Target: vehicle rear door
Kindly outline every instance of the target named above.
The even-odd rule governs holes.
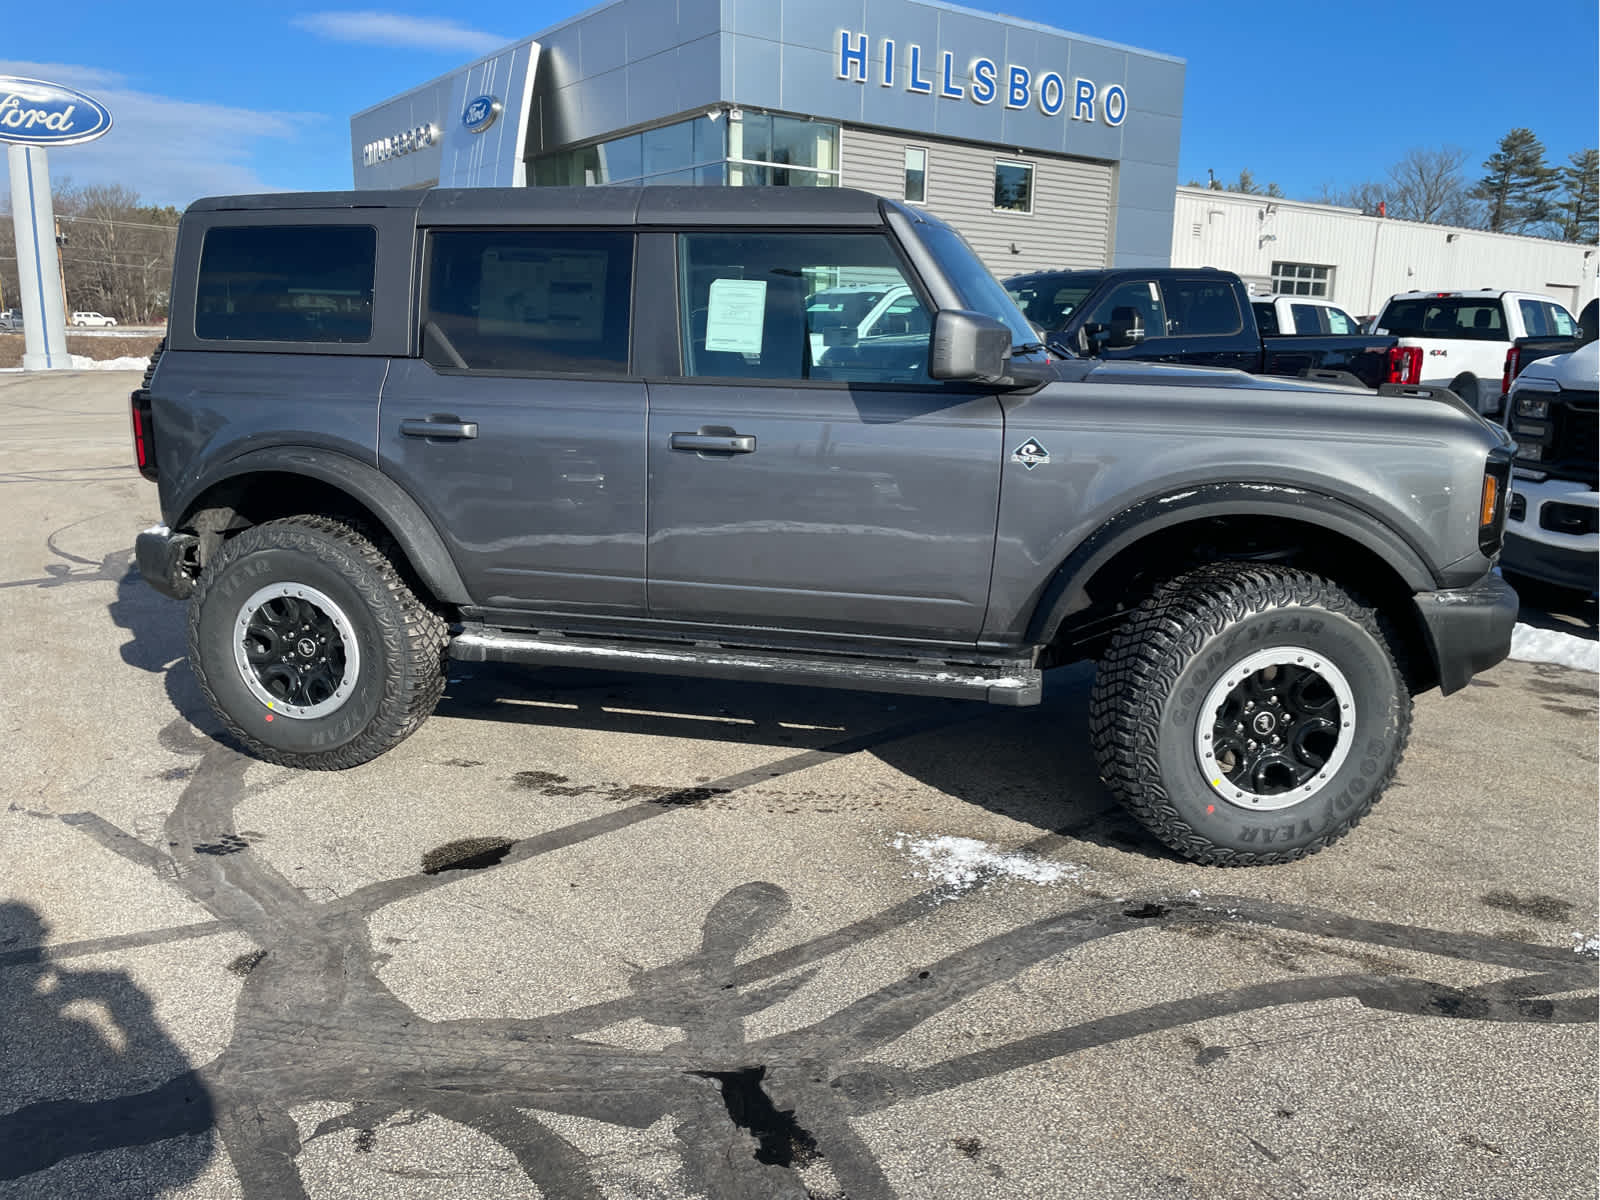
[[[649,613],[662,620],[971,643],[982,629],[991,574],[1003,447],[1002,411],[993,390],[936,382],[927,375],[930,310],[916,282],[885,233],[866,231],[794,232],[769,230],[685,232],[674,237],[679,375],[649,382]],[[825,290],[873,285],[906,289],[883,333],[831,330],[817,355],[806,317],[814,296]]]
[[[383,392],[379,421],[379,466],[418,499],[443,536],[473,598],[511,624],[518,612],[551,611],[639,617],[644,614],[645,386],[630,370],[630,319],[636,237],[631,231],[432,229],[425,238],[420,329],[421,358],[394,360]]]

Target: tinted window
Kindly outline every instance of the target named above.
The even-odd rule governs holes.
[[[200,339],[342,343],[370,341],[377,234],[372,226],[242,226],[212,228],[205,235],[196,296],[195,333]]]
[[[1171,336],[1223,335],[1237,333],[1242,329],[1241,317],[1232,286],[1223,280],[1189,280],[1177,279],[1164,284],[1162,290],[1166,301],[1167,333]]]
[[[1264,336],[1276,336],[1280,333],[1276,312],[1276,307],[1272,302],[1252,304],[1252,308],[1257,321],[1259,332]]]
[[[1322,310],[1316,306],[1294,303],[1291,307],[1296,334],[1316,334],[1325,332],[1322,323]]]
[[[680,289],[685,373],[689,376],[863,382],[926,382],[931,322],[926,308],[904,276],[899,259],[885,237],[869,234],[685,234],[680,237]]]
[[[1552,332],[1547,321],[1547,306],[1531,300],[1520,300],[1519,305],[1527,336],[1546,337]]]
[[[1119,284],[1100,300],[1086,316],[1079,335],[1080,347],[1091,353],[1103,349],[1122,348],[1138,344],[1148,338],[1163,337],[1166,332],[1166,320],[1158,287],[1153,281],[1141,280]]]
[[[1417,298],[1392,301],[1378,320],[1376,332],[1401,337],[1504,341],[1506,337],[1506,328],[1499,300],[1489,299]]]
[[[423,355],[433,366],[495,371],[626,373],[628,364],[633,238],[630,234],[570,231],[472,231],[436,231],[428,241],[427,303],[423,315]]]

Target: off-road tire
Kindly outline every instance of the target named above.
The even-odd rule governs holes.
[[[272,763],[306,769],[334,770],[354,767],[388,751],[415,731],[432,712],[445,684],[444,649],[448,639],[447,623],[412,591],[387,555],[348,523],[327,517],[302,515],[256,525],[230,538],[202,572],[188,609],[189,659],[198,685],[231,734],[253,754]],[[262,700],[246,680],[233,650],[241,607],[258,590],[283,582],[315,589],[338,605],[354,633],[360,657],[347,698],[328,715],[295,720]]]
[[[1411,727],[1411,698],[1378,614],[1340,585],[1297,568],[1217,562],[1166,582],[1125,621],[1100,662],[1090,702],[1091,737],[1104,782],[1131,814],[1165,844],[1187,858],[1207,865],[1246,866],[1285,863],[1315,853],[1348,833],[1377,802],[1399,766]],[[1254,811],[1222,796],[1203,771],[1196,743],[1206,700],[1236,666],[1260,652],[1283,646],[1305,647],[1343,673],[1355,705],[1347,757],[1310,796],[1271,811]]]

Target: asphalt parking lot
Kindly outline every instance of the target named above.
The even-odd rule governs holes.
[[[1551,1197],[1593,1195],[1596,1157],[1596,676],[1547,664],[1506,662],[1454,697],[1420,697],[1411,747],[1393,790],[1350,838],[1302,864],[1244,871],[1196,868],[1174,859],[1113,806],[1084,740],[1089,669],[1060,671],[1037,710],[575,671],[457,670],[436,716],[395,752],[349,773],[300,774],[245,758],[221,741],[183,660],[183,608],[153,593],[130,566],[134,534],[157,519],[155,489],[132,470],[125,401],[136,374],[0,375],[0,621],[7,647],[0,674],[0,1197],[434,1197],[991,1198]],[[1593,604],[1528,613],[1531,622],[1595,637]]]

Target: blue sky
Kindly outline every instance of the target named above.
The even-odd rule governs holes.
[[[1410,147],[1454,144],[1466,148],[1472,176],[1507,129],[1528,125],[1544,140],[1552,164],[1598,141],[1597,9],[1593,0],[1557,0],[1538,13],[1484,0],[1319,5],[1160,0],[1089,6],[1004,0],[1004,11],[1082,34],[1183,57],[1188,65],[1180,181],[1216,174],[1230,180],[1248,166],[1259,182],[1277,181],[1290,197],[1314,198],[1323,182],[1337,187],[1377,178]],[[157,6],[92,0],[63,21],[42,3],[11,7],[0,47],[0,73],[31,74],[79,87],[107,103],[118,125],[100,142],[52,151],[52,174],[79,182],[122,182],[153,202],[182,205],[199,195],[250,190],[349,188],[349,115],[590,6],[587,1],[455,4],[376,0],[322,3],[168,0]]]

